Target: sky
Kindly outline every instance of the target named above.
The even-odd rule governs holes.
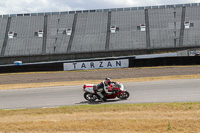
[[[192,3],[200,3],[200,0],[0,0],[0,13],[1,15],[6,14],[11,14],[30,13],[50,12],[73,11],[80,10],[84,10],[101,9],[116,8],[135,7],[146,6],[165,5],[177,4]]]

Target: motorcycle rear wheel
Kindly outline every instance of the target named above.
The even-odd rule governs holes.
[[[97,98],[95,95],[88,92],[85,92],[84,94],[84,98],[89,101],[91,102],[96,100]]]

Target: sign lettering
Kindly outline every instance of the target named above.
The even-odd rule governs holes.
[[[102,66],[103,62],[98,62],[100,63],[99,67],[101,67],[99,68],[104,67]]]
[[[95,68],[93,61],[92,63],[91,61],[90,66],[91,68]]]
[[[122,59],[118,60],[110,60],[100,61],[96,61],[80,62],[64,63],[63,66],[64,64],[64,69],[65,71],[72,70],[82,70],[97,69],[113,68],[125,68],[129,67],[129,60],[127,59]]]

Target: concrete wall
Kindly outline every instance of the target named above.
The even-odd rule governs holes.
[[[21,56],[3,57],[0,57],[0,65],[9,64],[13,64],[15,60],[16,61],[21,61],[24,63],[42,62],[47,61],[71,60],[78,59],[82,59],[106,57],[113,57],[124,56],[135,55],[150,54],[166,52],[176,51],[181,50],[185,50],[190,48],[192,47],[184,47],[180,48],[176,48],[158,49],[149,49],[131,50],[124,50],[106,51],[100,51],[88,52],[76,53],[58,54],[39,55]]]

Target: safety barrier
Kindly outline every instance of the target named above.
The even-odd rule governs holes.
[[[83,62],[90,62],[90,66],[92,61],[94,63],[99,62],[98,66],[104,65],[103,64],[102,62],[106,62],[108,64],[104,64],[107,68],[112,68],[111,66],[115,66],[114,68],[120,68],[119,66],[125,67],[127,66],[122,66],[122,62],[120,62],[120,61],[128,59],[128,66],[126,67],[143,67],[158,66],[162,66],[181,65],[199,65],[200,63],[200,56],[186,56],[184,57],[163,57],[157,58],[135,59],[135,57],[130,57],[112,58],[108,58],[100,59],[102,58],[97,59],[79,60],[67,61],[40,63],[25,64],[19,65],[14,65],[0,66],[0,73],[4,73],[23,72],[28,72],[47,71],[63,71],[64,69],[64,64],[67,63],[79,63],[81,64],[83,69],[87,68],[86,63]],[[95,67],[95,66],[93,63],[93,66],[91,67]]]

